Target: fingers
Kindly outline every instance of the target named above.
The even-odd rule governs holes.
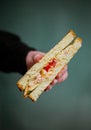
[[[46,87],[45,91],[47,91],[51,89],[52,89],[52,87],[58,83],[58,80],[56,79],[54,79],[50,85]]]
[[[26,63],[27,69],[31,68],[34,64],[38,62],[44,55],[44,53],[37,51],[31,51],[27,54],[26,59]]]
[[[38,51],[30,51],[27,56],[26,59],[26,63],[28,70],[31,66],[32,68],[32,64],[33,65],[39,61],[45,54],[45,53]],[[45,90],[46,91],[51,89],[55,84],[60,83],[67,79],[68,75],[68,73],[67,69],[68,69],[67,65],[65,66],[64,67],[61,71],[60,71],[56,77],[52,82]]]
[[[67,64],[61,71],[61,73],[60,71],[56,78],[52,81],[52,83],[48,86],[47,87],[45,90],[46,91],[51,90],[49,89],[53,89],[51,88],[56,85],[58,83],[60,83],[67,79],[68,75],[67,67],[68,69]]]
[[[67,71],[68,67],[66,64],[61,71],[60,71],[56,77],[56,79],[58,79]]]
[[[60,83],[67,79],[68,75],[68,74],[67,70],[58,80],[58,83]]]
[[[58,81],[58,83],[62,82],[67,79],[68,75],[68,73],[67,68],[68,70],[67,64],[59,73],[56,78]]]
[[[44,56],[44,53],[37,53],[34,57],[34,61],[37,62]]]

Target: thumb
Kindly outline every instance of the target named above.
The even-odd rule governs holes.
[[[34,62],[36,63],[37,62],[41,59],[42,59],[42,58],[44,55],[44,53],[39,53],[41,54],[36,54],[34,58]]]

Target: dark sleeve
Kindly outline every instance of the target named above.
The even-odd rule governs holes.
[[[9,33],[10,32],[0,31],[0,71],[7,72],[18,72],[22,74],[24,74],[27,70],[25,59],[28,52],[32,50],[37,50],[34,48],[30,47],[21,41],[21,40],[17,35]]]

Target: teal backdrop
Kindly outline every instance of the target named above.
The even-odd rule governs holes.
[[[0,72],[0,130],[91,130],[91,1],[89,0],[31,0],[3,0],[0,4],[0,30],[6,30],[10,32],[14,33],[20,36],[22,40],[28,45],[34,47],[39,50],[45,52],[49,50],[71,29],[72,29],[76,32],[78,36],[82,37],[83,41],[83,45],[81,49],[69,64],[68,68],[69,74],[68,78],[64,83],[58,84],[51,90],[43,93],[36,103],[34,103],[29,99],[23,98],[23,94],[17,89],[16,83],[21,76],[20,74],[16,73],[10,73],[8,74]]]

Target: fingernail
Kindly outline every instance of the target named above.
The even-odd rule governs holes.
[[[54,81],[54,83],[55,85],[58,81],[56,78]]]
[[[51,90],[52,89],[52,85],[51,84],[48,90]]]
[[[52,85],[48,86],[45,90],[46,92],[52,89]]]
[[[34,59],[35,61],[39,61],[40,55],[35,55]]]

